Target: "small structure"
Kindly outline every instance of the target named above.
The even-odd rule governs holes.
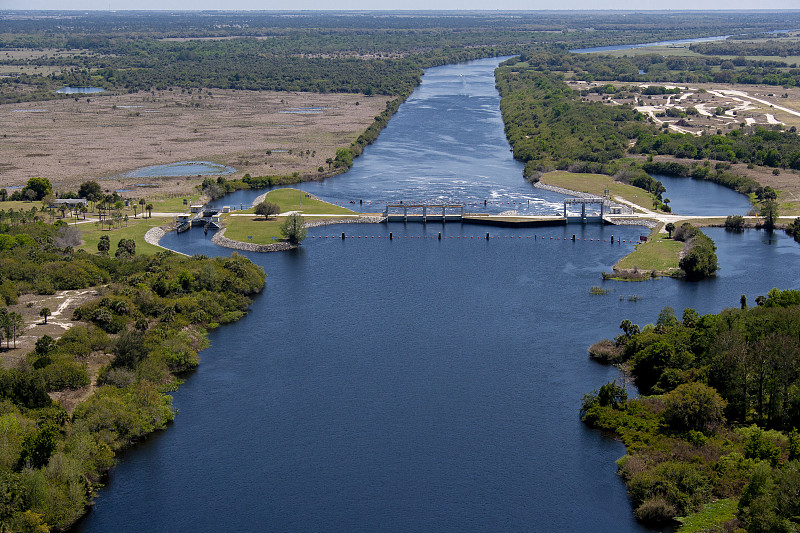
[[[56,199],[47,207],[53,209],[58,209],[61,205],[65,205],[66,207],[71,208],[76,207],[82,205],[88,205],[88,200],[81,198],[77,199]]]
[[[205,206],[196,204],[190,206],[190,212],[194,214],[194,213],[198,213],[203,210],[203,207]]]
[[[605,199],[601,197],[595,197],[585,198],[565,198],[563,204],[563,211],[564,217],[568,222],[579,217],[569,217],[567,211],[567,206],[574,204],[581,204],[581,214],[578,220],[585,223],[588,219],[586,211],[586,204],[600,205],[599,219],[602,220],[605,214],[604,209]]]
[[[222,209],[222,213],[229,213],[231,209],[230,210],[230,206],[223,206]]]
[[[425,223],[429,221],[459,221],[463,220],[464,214],[464,206],[461,204],[405,204],[402,201],[398,204],[387,204],[383,214],[387,222],[390,221],[401,221],[405,222],[414,221],[421,221]],[[402,215],[398,213],[393,213],[391,209],[403,209]],[[448,209],[458,212],[447,214]],[[415,211],[409,214],[409,209]]]

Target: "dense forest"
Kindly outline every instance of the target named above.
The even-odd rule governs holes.
[[[20,364],[0,371],[0,531],[43,531],[66,528],[82,515],[113,463],[116,452],[152,432],[164,428],[174,417],[170,396],[164,394],[178,385],[180,376],[198,365],[197,352],[207,345],[205,330],[239,319],[247,310],[253,296],[263,289],[265,273],[247,259],[235,255],[229,258],[184,257],[167,251],[151,256],[138,256],[125,238],[119,244],[116,254],[107,248],[96,254],[72,251],[63,238],[72,229],[62,223],[51,225],[36,221],[17,221],[12,225],[0,223],[0,260],[2,303],[9,306],[16,304],[22,293],[51,294],[63,290],[93,288],[99,295],[75,309],[72,327],[56,340],[44,334]],[[91,369],[97,366],[95,392],[70,413],[48,395],[89,386]],[[4,307],[0,308],[0,336],[7,348],[15,345],[24,325],[21,313]],[[50,310],[38,312],[45,319]]]
[[[620,57],[600,54],[577,54],[553,48],[536,47],[525,51],[521,56],[521,60],[540,70],[568,73],[571,78],[584,81],[613,80],[628,82],[711,83],[731,83],[800,86],[800,70],[796,65],[790,66],[781,61],[746,59],[742,57],[727,59],[716,56],[700,57],[675,55],[645,54]]]
[[[743,294],[739,308],[727,309],[721,313],[701,316],[692,309],[685,309],[679,319],[671,308],[664,308],[655,323],[641,328],[627,319],[620,326],[622,333],[614,340],[605,340],[590,347],[590,356],[620,365],[630,373],[642,396],[628,400],[625,388],[614,382],[585,397],[582,409],[583,420],[591,426],[615,432],[627,446],[627,454],[618,463],[640,519],[658,523],[699,510],[700,505],[724,498],[731,513],[718,519],[717,528],[741,526],[749,532],[795,532],[800,525],[800,501],[796,496],[800,488],[800,376],[800,291],[773,291],[756,298],[757,307],[749,307]]]
[[[690,45],[690,50],[704,55],[727,56],[774,56],[783,57],[800,55],[800,41],[794,40],[785,40],[771,39],[763,41],[751,42],[743,42],[739,40],[733,40],[730,39],[718,42],[696,43]]]
[[[0,63],[11,75],[0,78],[0,103],[61,97],[51,92],[64,85],[90,85],[118,91],[135,91],[169,87],[334,92],[361,92],[367,94],[407,95],[418,81],[422,68],[472,59],[516,54],[537,46],[552,46],[564,52],[568,49],[769,30],[777,24],[788,24],[785,14],[637,14],[620,17],[613,14],[563,13],[498,13],[494,14],[378,13],[188,13],[178,17],[152,12],[91,13],[53,12],[51,17],[26,16],[26,12],[2,13],[4,39],[0,40]],[[31,55],[3,55],[2,51],[29,50]]]
[[[602,103],[585,101],[564,82],[560,74],[536,69],[512,58],[496,70],[497,86],[501,96],[501,107],[507,135],[516,158],[526,163],[526,175],[553,169],[564,169],[593,172],[613,173],[609,168],[617,169],[612,163],[625,156],[630,141],[645,135],[653,135],[658,129],[643,120],[643,116],[628,106],[608,106]]]

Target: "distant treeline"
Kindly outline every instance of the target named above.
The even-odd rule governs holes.
[[[735,56],[776,56],[783,57],[800,55],[800,41],[794,41],[776,40],[772,39],[770,40],[755,42],[744,42],[736,40],[729,40],[714,42],[695,43],[689,46],[691,51],[706,55]]]
[[[523,53],[521,59],[533,68],[550,71],[569,72],[573,79],[588,81],[605,80],[613,80],[629,82],[714,83],[734,83],[796,86],[800,85],[800,68],[788,68],[784,61],[749,60],[742,58],[726,59],[718,57],[702,57],[664,56],[656,54],[645,54],[626,57],[617,57],[599,54],[571,54],[566,52],[540,48]]]
[[[92,85],[115,90],[134,91],[176,87],[333,92],[362,92],[366,94],[405,95],[418,83],[421,68],[499,55],[512,55],[537,46],[554,46],[563,51],[574,48],[767,30],[796,16],[767,13],[746,16],[738,14],[629,14],[623,18],[615,15],[546,13],[514,14],[459,14],[415,13],[398,15],[382,13],[198,13],[172,14],[127,12],[79,14],[72,12],[50,18],[18,16],[3,19],[4,36],[0,50],[23,49],[46,52],[23,59],[4,58],[0,52],[0,65],[36,67],[59,67],[59,73],[38,76],[32,69],[0,79],[0,103],[55,98],[51,91],[61,85]]]

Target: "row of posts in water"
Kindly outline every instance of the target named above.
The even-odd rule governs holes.
[[[342,231],[341,236],[342,241],[347,238],[346,233]],[[485,239],[487,240],[491,239],[490,232],[486,232]],[[615,241],[615,236],[611,234],[611,238],[610,242],[613,244]],[[389,240],[393,240],[393,232],[389,232]],[[442,233],[438,231],[438,240],[442,240]],[[574,243],[576,240],[576,234],[573,234],[571,239]],[[616,239],[617,244],[623,241]],[[534,235],[534,239],[537,239],[539,237],[536,235]]]

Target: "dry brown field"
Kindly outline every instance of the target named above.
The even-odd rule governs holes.
[[[230,177],[280,175],[298,172],[308,178],[319,175],[318,167],[328,168],[325,160],[335,155],[336,148],[347,146],[359,136],[385,107],[387,97],[368,97],[356,94],[330,94],[220,90],[186,91],[175,89],[122,95],[84,95],[68,99],[0,105],[0,187],[21,186],[34,175],[49,178],[56,190],[76,190],[79,184],[90,179],[97,180],[105,190],[131,189],[125,196],[168,196],[188,193],[197,183],[197,177],[173,178],[127,178],[124,173],[142,167],[191,160],[202,160],[229,165],[237,170]],[[136,187],[143,182],[157,187]]]

